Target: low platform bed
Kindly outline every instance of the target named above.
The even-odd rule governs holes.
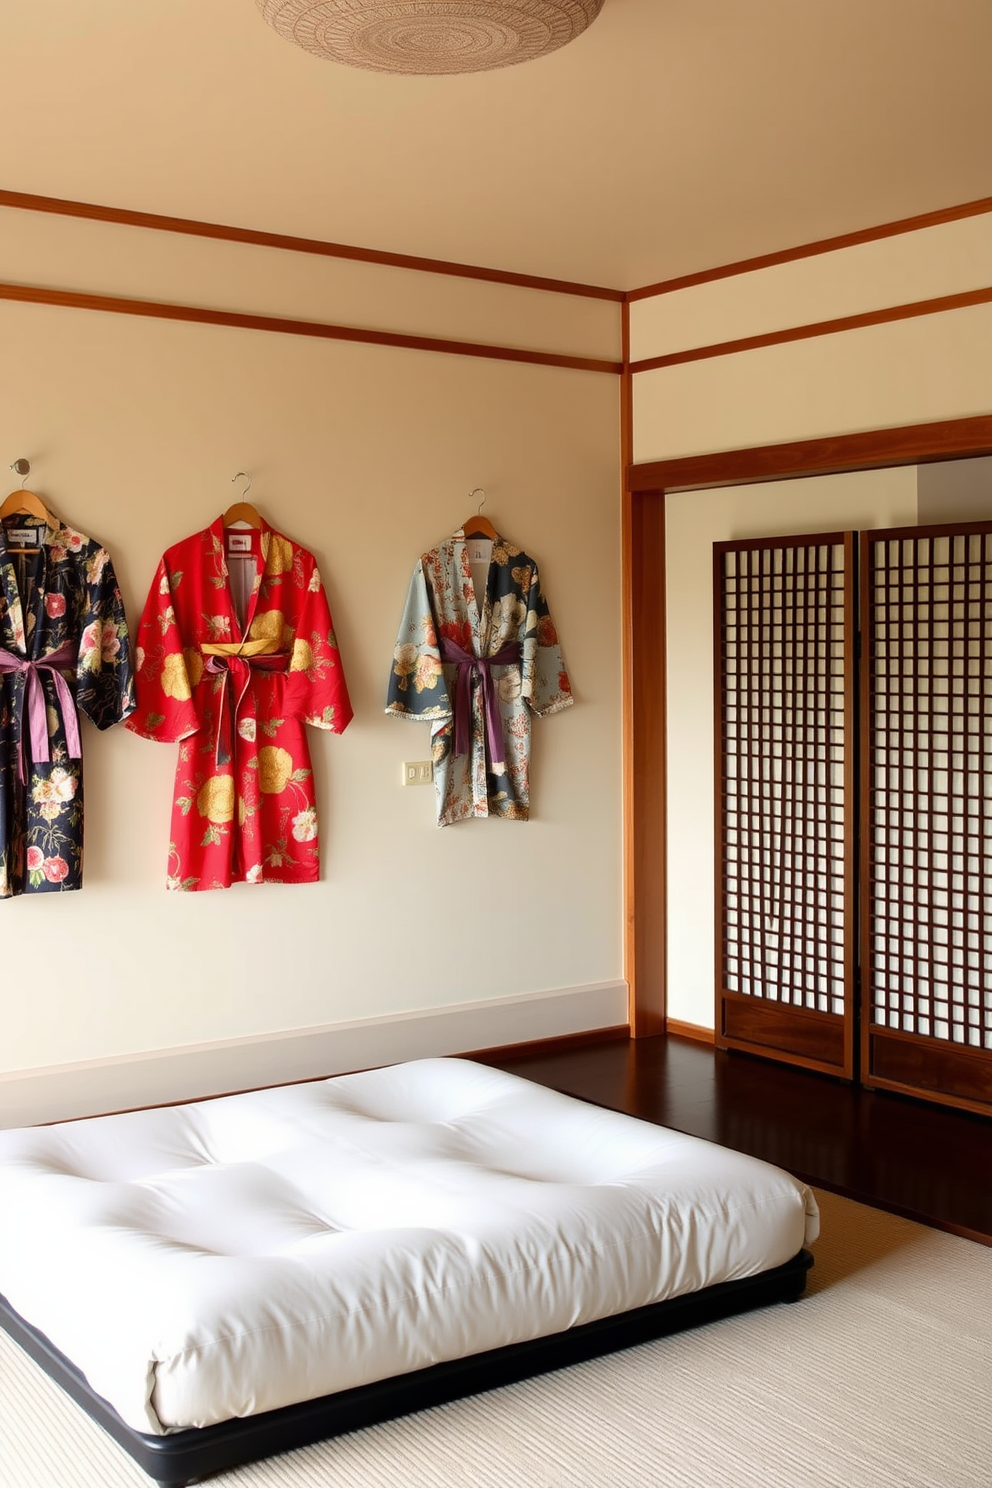
[[[0,1298],[0,1326],[163,1488],[179,1488],[230,1468],[575,1363],[760,1306],[799,1300],[814,1257],[805,1249],[784,1265],[739,1281],[718,1284],[695,1293],[573,1328],[565,1333],[491,1351],[262,1414],[162,1437],[133,1431],[107,1403],[90,1388],[80,1371]]]
[[[0,1325],[159,1482],[173,1488],[239,1464],[752,1307],[801,1296],[818,1223],[813,1194],[787,1174],[739,1154],[587,1104],[464,1060],[427,1060],[325,1081],[0,1135],[0,1293]]]

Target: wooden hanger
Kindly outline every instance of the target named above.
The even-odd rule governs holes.
[[[492,523],[480,514],[486,499],[486,494],[484,488],[476,488],[470,494],[470,498],[481,492],[482,499],[479,505],[478,513],[466,521],[463,528],[466,539],[482,537],[495,541],[498,535]]]
[[[246,523],[259,531],[262,525],[262,520],[257,510],[253,505],[242,499],[230,505],[224,514],[222,519],[224,527],[229,527],[238,522]],[[232,478],[232,482],[244,477],[248,483],[241,495],[246,496],[251,488],[252,481],[250,475],[245,471],[239,471]]]
[[[23,514],[42,521],[50,528],[57,528],[59,523],[56,517],[52,514],[38,495],[22,487],[10,493],[0,506],[0,522],[12,515]],[[30,472],[30,463],[25,459],[18,459],[9,467],[25,479]],[[23,553],[38,550],[34,548],[10,546],[8,551],[18,553]]]
[[[0,520],[15,513],[21,513],[43,520],[50,526],[58,526],[57,521],[38,495],[30,491],[19,489],[11,493],[0,506]]]

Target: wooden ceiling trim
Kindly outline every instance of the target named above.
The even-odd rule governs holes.
[[[832,237],[670,279],[629,291],[627,296],[628,302],[676,291],[830,252],[987,213],[992,212],[992,195],[952,207],[897,220],[871,228]]]
[[[337,325],[327,323],[145,300],[0,282],[0,300],[158,319],[214,325],[340,341],[531,364],[619,376],[624,370],[621,362],[480,343]]]
[[[0,190],[0,207],[66,216],[153,230],[214,239],[435,274],[472,279],[513,287],[623,303],[626,295],[621,290],[546,277],[529,275],[448,261],[369,249],[326,241],[202,221],[14,191]]]
[[[992,414],[779,444],[746,448],[630,465],[627,472],[627,488],[632,492],[677,491],[826,474],[992,454]]]
[[[633,362],[629,370],[635,374],[704,359],[711,359],[801,340],[852,331],[878,325],[992,303],[992,285],[974,290],[793,327],[738,339],[696,347]]]

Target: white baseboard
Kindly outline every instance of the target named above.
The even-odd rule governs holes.
[[[614,981],[293,1030],[0,1074],[0,1127],[30,1125],[202,1097],[346,1072],[415,1058],[455,1054],[615,1027],[628,1022],[627,983]]]

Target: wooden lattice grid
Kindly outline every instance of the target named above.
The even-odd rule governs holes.
[[[872,541],[867,560],[867,885],[868,942],[867,999],[872,1025],[975,1049],[992,1049],[992,570],[992,526],[982,523],[977,530],[892,536]]]
[[[725,991],[829,1014],[844,1015],[852,939],[849,869],[853,850],[851,785],[852,781],[853,539],[849,533],[718,545],[717,586],[718,765],[722,789],[718,813],[718,866],[722,891],[719,937]]]

